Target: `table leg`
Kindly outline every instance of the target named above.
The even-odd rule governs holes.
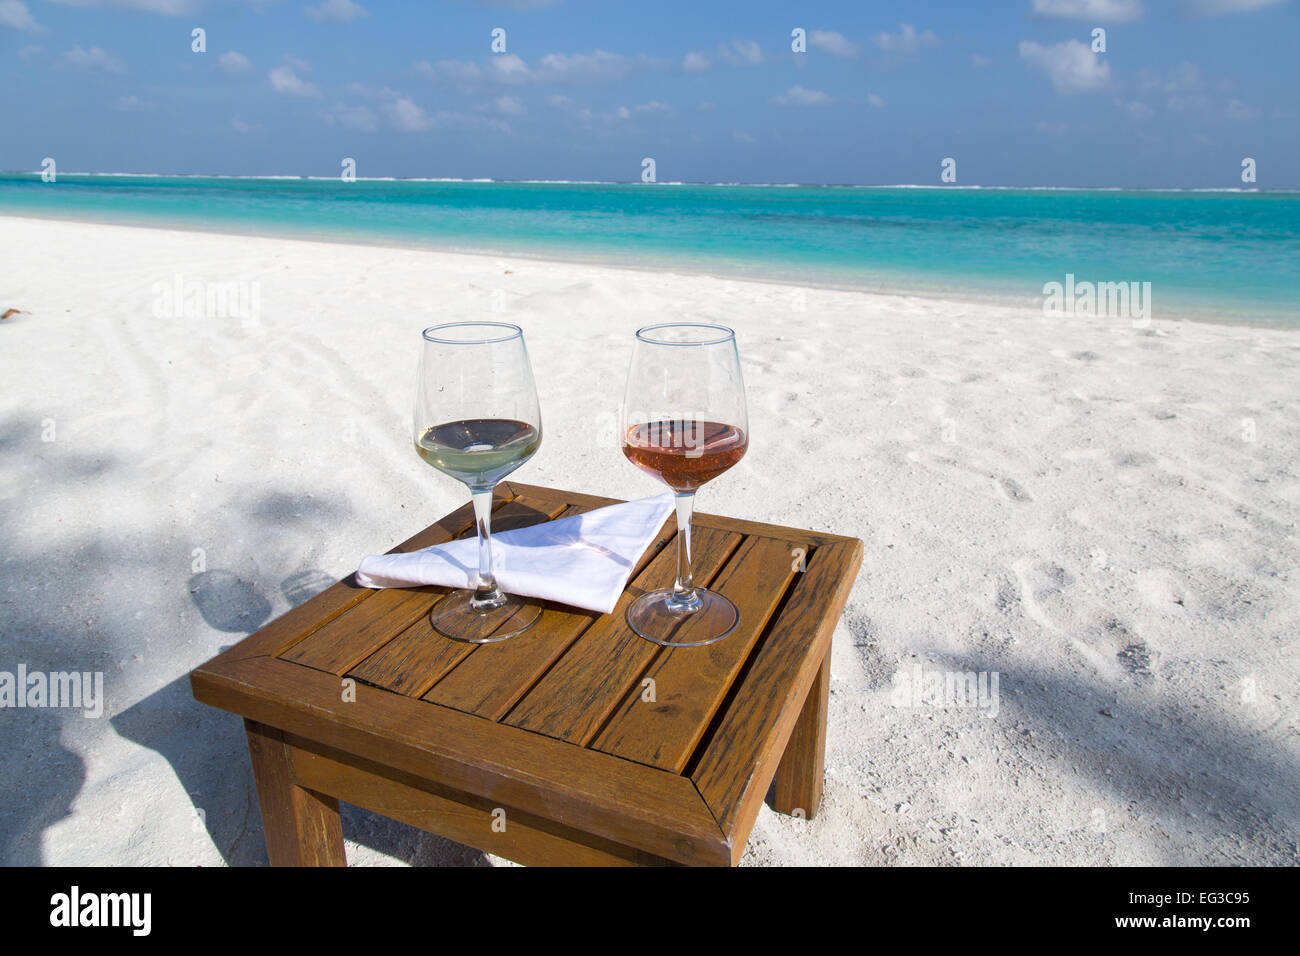
[[[286,745],[280,730],[249,720],[244,720],[261,812],[270,863],[274,866],[347,866],[337,800],[295,785]]]
[[[824,771],[825,737],[828,702],[830,654],[827,650],[788,742],[774,778],[773,809],[808,819],[816,814],[822,795]]]

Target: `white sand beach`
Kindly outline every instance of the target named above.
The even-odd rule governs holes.
[[[762,810],[743,861],[746,865],[935,864],[1294,864],[1300,861],[1300,546],[1300,332],[1175,321],[1044,317],[1042,311],[575,264],[0,217],[0,310],[21,309],[0,324],[0,670],[104,672],[106,713],[98,720],[64,708],[0,711],[0,863],[71,865],[247,865],[267,862],[241,720],[192,700],[188,671],[466,499],[465,489],[424,465],[412,451],[409,416],[420,329],[439,322],[494,315],[524,327],[541,396],[545,442],[517,480],[630,499],[661,490],[619,454],[614,429],[635,328],[658,321],[701,316],[736,328],[749,395],[752,442],[746,459],[699,494],[699,510],[861,537],[866,558],[833,644],[825,803],[811,822]],[[343,819],[353,865],[501,863],[479,852],[350,807]],[[257,320],[186,314],[162,301],[177,282],[234,283],[257,298]],[[984,708],[911,700],[901,682],[951,671],[996,674],[998,696]]]

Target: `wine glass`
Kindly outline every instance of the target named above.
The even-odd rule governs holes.
[[[638,330],[620,420],[622,451],[634,465],[668,485],[677,494],[677,575],[673,587],[643,594],[628,607],[627,622],[634,632],[653,643],[668,646],[701,646],[721,640],[733,631],[740,617],[736,605],[722,594],[694,585],[691,561],[691,524],[695,494],[700,486],[726,471],[744,456],[749,442],[745,393],[734,331],[722,326],[697,323],[667,323]]]
[[[541,443],[542,429],[537,393],[521,328],[501,322],[473,321],[441,325],[424,329],[413,419],[415,450],[428,465],[468,485],[472,497],[479,545],[478,570],[474,588],[455,590],[436,603],[429,616],[433,628],[447,638],[472,643],[493,643],[517,635],[532,626],[541,614],[540,605],[502,592],[495,582],[490,535],[493,487],[534,455]]]

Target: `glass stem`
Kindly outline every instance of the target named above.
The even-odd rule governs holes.
[[[692,610],[703,603],[694,588],[691,549],[691,526],[695,493],[678,493],[676,496],[677,532],[677,573],[672,595],[666,602],[670,608],[677,610]]]
[[[479,548],[479,566],[474,595],[469,604],[474,610],[485,611],[495,609],[505,603],[506,597],[499,589],[494,578],[491,544],[491,520],[493,489],[489,488],[485,490],[472,490],[472,498],[474,507]]]

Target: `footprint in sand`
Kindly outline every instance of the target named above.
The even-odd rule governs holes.
[[[1013,479],[1001,476],[947,456],[938,456],[923,452],[909,452],[907,456],[909,461],[926,466],[929,470],[941,473],[948,468],[955,469],[984,479],[976,485],[986,488],[991,486],[993,493],[1002,499],[1021,504],[1029,503],[1035,500],[1021,484]]]
[[[1064,601],[1063,591],[1074,583],[1074,577],[1066,570],[1053,562],[1037,562],[1017,561],[1010,567],[1017,582],[1020,602],[1029,618],[1052,632],[1059,632],[1072,616]]]
[[[815,428],[824,421],[821,403],[809,395],[801,395],[792,391],[772,391],[763,402],[769,412],[778,417],[784,424],[806,429]]]
[[[1142,679],[1154,678],[1154,653],[1143,643],[1139,642],[1127,645],[1116,655],[1124,669],[1135,677]]]
[[[1150,466],[1157,461],[1152,455],[1145,453],[1140,453],[1130,452],[1115,456],[1112,460],[1114,466],[1118,468],[1137,468]]]
[[[1075,602],[1067,593],[1076,580],[1066,569],[1052,562],[1017,561],[1011,567],[1019,588],[1020,602],[1027,616],[1051,634],[1065,639],[1097,672],[1113,680],[1120,679],[1122,666],[1130,673],[1138,673],[1138,668],[1150,665],[1151,658],[1143,644],[1133,636],[1125,625],[1110,617],[1099,624],[1080,613]]]
[[[1029,502],[1033,500],[1031,496],[1017,482],[1012,479],[1006,478],[996,479],[996,486],[1003,496],[1012,501],[1019,502]]]
[[[1094,626],[1084,629],[1083,640],[1100,654],[1117,662],[1124,675],[1139,681],[1154,680],[1157,654],[1141,639],[1132,627],[1117,618],[1103,615]]]
[[[1163,613],[1168,614],[1181,612],[1186,608],[1190,593],[1188,582],[1181,576],[1165,569],[1154,568],[1140,573],[1136,582],[1135,589],[1150,607]]]

